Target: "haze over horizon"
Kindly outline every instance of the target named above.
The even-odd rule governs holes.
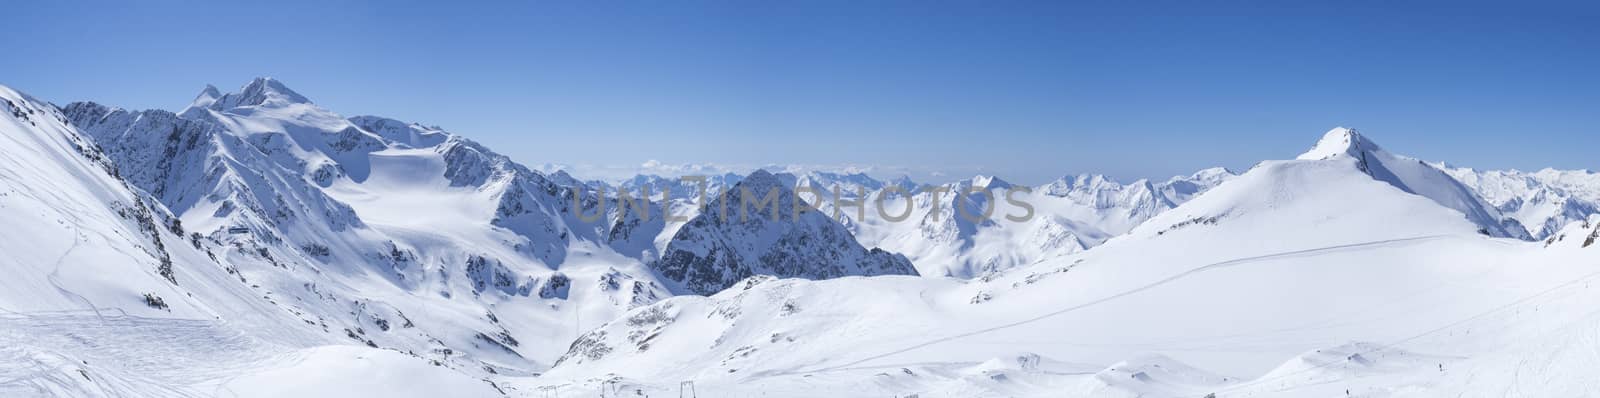
[[[1292,158],[1336,125],[1357,128],[1401,153],[1478,169],[1594,168],[1590,148],[1600,147],[1600,117],[1588,107],[1600,102],[1600,44],[1582,9],[1563,17],[1537,17],[1487,8],[1462,11],[1466,16],[1429,16],[1427,7],[1369,17],[1358,6],[1318,18],[1298,9],[1248,7],[1182,8],[1156,14],[1104,4],[1032,4],[1000,10],[971,4],[929,9],[910,3],[814,3],[753,7],[713,7],[701,3],[580,8],[557,3],[499,4],[496,15],[475,15],[441,4],[376,5],[304,3],[296,7],[162,3],[86,7],[47,3],[18,10],[13,28],[33,35],[4,39],[12,52],[31,54],[28,62],[0,65],[0,82],[60,104],[86,99],[132,109],[180,109],[208,83],[230,92],[257,76],[274,76],[319,104],[347,116],[373,114],[437,126],[482,142],[528,165],[569,165],[581,179],[693,165],[740,170],[776,164],[836,169],[852,165],[881,177],[909,174],[918,179],[957,179],[983,173],[1030,185],[1077,173],[1103,173],[1124,181],[1140,178],[1163,179],[1216,165],[1241,170],[1261,160]],[[250,29],[215,29],[220,15],[249,21]],[[1531,133],[1542,138],[1507,147],[1503,141]]]

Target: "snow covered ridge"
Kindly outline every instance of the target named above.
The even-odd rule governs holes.
[[[1593,370],[1594,301],[1600,298],[1596,221],[1571,224],[1545,244],[1493,236],[1500,220],[1469,217],[1454,182],[1388,153],[1353,131],[1338,129],[1302,159],[1264,162],[1094,248],[970,280],[901,277],[847,278],[814,281],[754,276],[711,296],[680,296],[638,309],[583,335],[544,377],[568,381],[604,373],[657,395],[683,379],[743,396],[884,396],[1281,397],[1372,396],[1425,397],[1486,396],[1595,396],[1600,390],[1584,372]]]
[[[1567,225],[1584,220],[1588,215],[1600,213],[1600,172],[1585,170],[1563,170],[1545,169],[1534,172],[1512,170],[1504,171],[1490,171],[1455,167],[1442,163],[1433,164],[1473,189],[1502,213],[1519,221],[1531,237],[1538,239],[1548,238]]]
[[[784,185],[793,186],[795,194],[825,215],[839,221],[862,245],[899,253],[910,258],[922,276],[976,277],[1091,248],[1234,177],[1235,173],[1221,167],[1160,181],[1140,180],[1122,184],[1100,175],[1072,175],[1030,189],[987,175],[943,184],[921,184],[904,176],[884,181],[866,175],[823,172],[770,172]],[[590,187],[632,191],[635,198],[648,187],[651,199],[677,210],[670,215],[697,214],[707,206],[695,200],[703,196],[699,182],[643,174],[613,185],[595,180],[581,183]],[[707,175],[705,193],[725,192],[724,197],[740,197],[731,187],[746,177],[738,174]],[[1025,222],[1015,222],[1002,217],[1027,215],[1024,210],[999,200],[1007,198],[1034,206],[1034,215]],[[993,217],[972,217],[986,212],[988,206],[997,206]],[[792,209],[780,207],[780,217],[792,219]],[[668,222],[663,229],[670,232],[683,224],[679,222]],[[738,208],[729,208],[729,219],[737,222]],[[886,214],[877,214],[880,204]],[[907,220],[897,221],[909,212]]]
[[[716,396],[1339,396],[1454,396],[1481,391],[1518,391],[1535,396],[1594,396],[1592,353],[1600,220],[1592,205],[1600,189],[1591,171],[1485,172],[1426,163],[1395,154],[1354,130],[1335,128],[1298,159],[1265,161],[1242,173],[1216,168],[1163,180],[1116,181],[1099,175],[1073,175],[1028,188],[991,176],[931,184],[851,173],[757,171],[682,179],[643,175],[619,182],[584,180],[561,171],[539,172],[440,127],[375,116],[344,117],[265,77],[229,93],[208,86],[182,111],[128,110],[84,101],[59,107],[0,86],[0,226],[0,385],[0,396],[230,396],[234,395],[559,396],[594,393],[672,396],[683,386]]]

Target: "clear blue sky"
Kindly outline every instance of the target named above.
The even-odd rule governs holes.
[[[1258,160],[1291,158],[1335,125],[1356,127],[1396,152],[1478,168],[1600,168],[1600,20],[1595,9],[1556,5],[1508,10],[1457,2],[1387,8],[1366,1],[1233,3],[1145,2],[1137,9],[1111,5],[1131,2],[969,2],[681,1],[480,3],[432,1],[403,5],[326,1],[220,5],[213,2],[18,2],[4,7],[0,83],[58,103],[87,99],[128,108],[180,109],[208,82],[232,91],[255,76],[274,76],[326,107],[346,115],[374,114],[444,126],[527,163],[636,165],[648,160],[734,164],[873,164],[962,175],[981,170],[1021,182],[1041,182],[1061,175],[1096,171],[1120,178],[1171,176],[1210,166],[1247,167]]]

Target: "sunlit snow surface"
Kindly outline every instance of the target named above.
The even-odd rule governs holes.
[[[0,86],[0,271],[0,396],[627,396],[772,397],[998,396],[1079,397],[1409,397],[1594,396],[1599,342],[1600,217],[1533,206],[1577,202],[1588,195],[1583,175],[1542,172],[1533,185],[1508,182],[1513,177],[1439,168],[1386,152],[1351,130],[1335,129],[1299,160],[1266,161],[1239,175],[1215,170],[1160,183],[1113,184],[1088,175],[1036,188],[1045,221],[1005,226],[918,223],[916,229],[864,219],[843,224],[866,246],[907,252],[925,276],[853,276],[817,281],[754,276],[714,295],[665,297],[666,288],[627,289],[658,282],[647,263],[677,235],[666,224],[640,227],[639,236],[610,239],[616,226],[584,223],[554,211],[566,203],[534,191],[572,176],[525,174],[474,145],[433,129],[369,117],[339,119],[271,80],[258,80],[236,94],[207,90],[186,113],[255,103],[218,116],[226,134],[199,134],[187,161],[205,171],[189,176],[159,173],[161,140],[96,144],[55,107]],[[94,134],[135,140],[175,119],[155,113],[125,114]],[[477,288],[467,269],[476,263],[518,276],[507,285]],[[263,197],[262,211],[218,214],[223,202],[247,203]],[[362,259],[350,262],[313,259],[304,244],[329,241],[329,257]],[[1567,220],[1558,227],[1517,229],[1508,220]],[[279,241],[230,234],[232,225],[278,234]],[[1009,184],[987,176],[953,184],[999,189]],[[173,219],[206,236],[197,244],[170,228]],[[193,194],[165,181],[215,182]],[[151,166],[118,170],[101,146],[125,162]],[[562,242],[553,253],[541,245],[554,235]],[[297,217],[274,217],[278,208],[296,210]],[[82,105],[75,112],[115,112]],[[1540,241],[1511,239],[1520,230]],[[568,283],[548,285],[557,271]],[[185,205],[172,215],[166,202]]]
[[[866,396],[895,394],[1037,396],[1325,396],[1350,393],[1368,396],[1485,394],[1519,388],[1531,396],[1585,394],[1593,385],[1562,366],[1589,366],[1589,357],[1561,352],[1594,348],[1591,281],[1600,275],[1595,253],[1574,245],[1562,248],[1485,236],[1462,214],[1368,175],[1347,158],[1269,162],[1096,248],[1070,257],[971,281],[904,278],[858,278],[824,281],[766,281],[708,298],[679,297],[639,310],[588,335],[546,378],[617,374],[658,386],[679,379],[756,394],[805,396],[809,388],[839,388],[834,394]],[[1019,354],[1092,367],[995,369],[994,363],[1015,363]],[[1508,378],[1495,368],[1518,368],[1538,375],[1536,380]],[[1468,388],[1453,378],[1469,379],[1478,385]]]

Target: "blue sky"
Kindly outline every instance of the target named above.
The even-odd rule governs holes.
[[[129,108],[181,109],[208,82],[229,91],[257,76],[275,76],[314,101],[345,115],[374,114],[437,125],[480,141],[524,163],[632,167],[653,159],[661,163],[873,165],[880,174],[908,171],[923,179],[936,170],[953,178],[980,172],[1036,184],[1064,174],[1099,172],[1123,179],[1172,176],[1215,165],[1243,169],[1260,160],[1293,158],[1332,126],[1354,126],[1395,152],[1479,168],[1600,168],[1600,21],[1595,10],[1552,5],[1509,10],[1458,2],[1436,7],[1354,1],[1334,2],[1144,2],[1132,9],[1120,2],[662,2],[369,3],[329,1],[221,5],[208,2],[26,2],[6,7],[0,83],[58,103],[86,99]]]

